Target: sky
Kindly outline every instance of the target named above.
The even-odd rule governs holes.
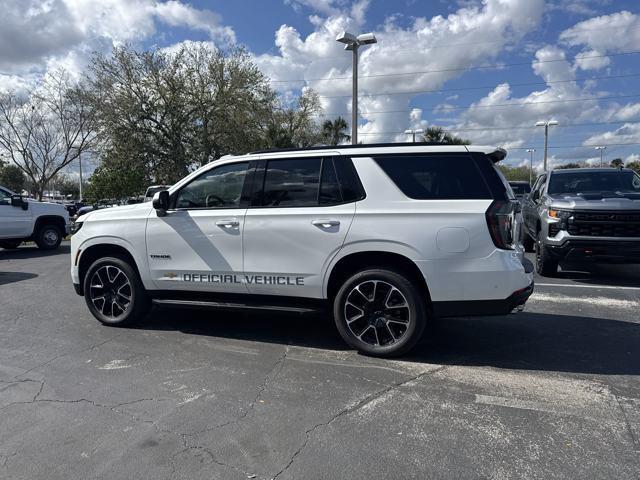
[[[294,100],[304,89],[313,88],[320,96],[325,115],[318,120],[351,117],[351,55],[334,38],[344,30],[354,33],[373,32],[379,43],[361,49],[359,68],[359,139],[365,143],[408,140],[403,130],[438,125],[477,144],[497,145],[508,149],[507,165],[528,165],[527,148],[535,148],[534,167],[542,168],[543,129],[534,126],[537,121],[557,120],[560,125],[550,128],[550,166],[571,162],[600,163],[596,145],[606,145],[605,159],[622,158],[625,162],[640,160],[640,2],[636,0],[262,0],[93,0],[0,0],[0,90],[28,88],[49,70],[61,67],[80,77],[94,52],[108,53],[114,46],[127,42],[137,48],[170,48],[183,42],[202,42],[212,48],[245,47],[282,97]]]

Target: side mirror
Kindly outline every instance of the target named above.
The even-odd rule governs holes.
[[[11,198],[11,206],[15,207],[19,207],[26,211],[27,209],[28,211],[28,202],[23,199],[21,195],[12,195]]]
[[[170,200],[169,196],[169,192],[167,190],[163,190],[155,193],[152,202],[153,207],[157,210],[159,216],[165,216],[167,211],[169,207]]]

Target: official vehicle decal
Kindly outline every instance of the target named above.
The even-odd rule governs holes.
[[[304,286],[304,277],[298,276],[274,275],[260,275],[238,274],[201,274],[187,273],[177,274],[173,272],[168,272],[164,274],[163,279],[172,280],[195,283],[232,284],[265,285],[294,286]]]

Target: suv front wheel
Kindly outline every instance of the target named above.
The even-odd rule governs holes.
[[[84,284],[83,288],[85,300],[91,312],[96,319],[105,325],[114,326],[124,326],[141,319],[149,310],[150,302],[136,270],[125,260],[115,257],[105,257],[97,260],[91,265],[84,279]]]
[[[358,272],[347,279],[338,292],[334,300],[333,310],[335,322],[342,337],[347,343],[362,353],[375,356],[388,357],[401,355],[409,351],[420,339],[425,328],[427,311],[423,292],[402,275],[393,271],[384,269],[372,269]]]

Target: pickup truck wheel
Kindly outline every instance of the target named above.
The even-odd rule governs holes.
[[[21,245],[22,241],[16,240],[7,240],[3,241],[0,241],[0,247],[6,249],[16,249]]]
[[[535,244],[534,240],[529,234],[525,232],[524,234],[523,243],[524,251],[529,253],[534,252],[535,249],[534,244]]]
[[[38,247],[43,250],[52,250],[58,248],[62,240],[62,235],[60,230],[58,226],[53,224],[46,224],[39,227],[36,233],[35,237],[35,241]]]
[[[333,308],[334,318],[339,332],[345,341],[360,352],[371,356],[388,357],[401,355],[411,350],[420,339],[426,324],[427,311],[423,293],[409,280],[402,275],[393,271],[384,269],[371,269],[358,272],[346,280],[336,295]]]
[[[541,232],[539,232],[535,246],[536,258],[535,256],[536,264],[536,270],[538,274],[549,277],[557,275],[558,261],[551,257],[541,238]]]
[[[94,262],[89,269],[84,279],[83,287],[85,300],[93,316],[104,325],[115,326],[124,326],[132,323],[144,317],[149,310],[150,302],[143,285],[135,269],[124,260],[116,257],[105,257]]]

